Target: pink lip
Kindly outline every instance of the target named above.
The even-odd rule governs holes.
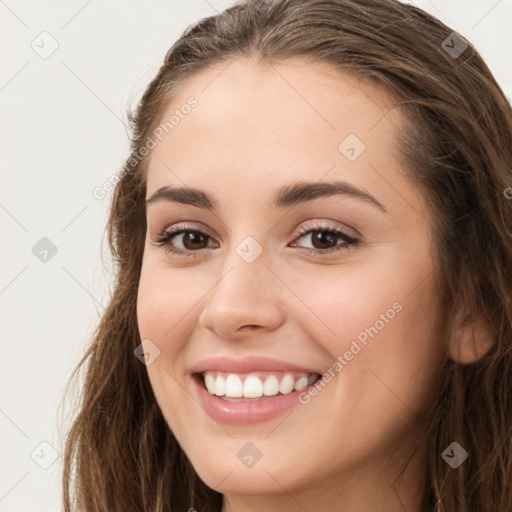
[[[292,372],[311,373],[323,373],[314,369],[309,369],[278,360],[262,357],[249,356],[238,360],[225,357],[216,357],[207,359],[202,361],[191,369],[191,373],[201,373],[210,370],[215,370],[234,373],[248,373],[260,371]]]
[[[205,410],[216,422],[224,424],[241,425],[246,425],[266,421],[276,417],[300,403],[298,399],[300,393],[306,392],[313,384],[299,391],[294,391],[286,395],[277,395],[264,400],[251,401],[247,402],[233,402],[224,400],[215,395],[211,395],[205,388],[201,376],[195,375],[192,379],[194,390]]]

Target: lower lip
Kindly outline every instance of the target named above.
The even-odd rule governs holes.
[[[200,400],[207,413],[216,421],[220,423],[227,424],[246,425],[266,421],[276,417],[300,403],[298,400],[299,393],[306,391],[310,386],[298,391],[294,391],[285,395],[279,395],[263,400],[257,400],[245,402],[235,402],[224,400],[215,395],[210,394],[204,387],[201,377],[193,376],[193,382]]]

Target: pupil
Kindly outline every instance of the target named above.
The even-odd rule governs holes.
[[[337,244],[335,244],[337,236],[335,234],[323,231],[319,231],[314,237],[313,235],[313,242],[318,241],[322,244],[323,244],[327,243],[327,249],[331,247]],[[316,248],[326,248],[321,246]]]
[[[197,241],[201,242],[200,238],[203,238],[201,234],[193,232],[189,232],[185,234],[184,240],[184,244],[187,248],[187,242],[192,242],[192,248],[196,247],[197,249]]]

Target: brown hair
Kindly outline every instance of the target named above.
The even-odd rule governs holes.
[[[207,487],[199,478],[169,428],[157,404],[145,368],[134,355],[134,350],[141,342],[137,326],[136,301],[145,237],[145,158],[139,158],[140,150],[177,89],[187,78],[213,64],[239,57],[253,58],[268,64],[298,55],[325,62],[359,77],[374,80],[394,96],[411,125],[396,138],[410,177],[424,192],[432,214],[435,258],[442,286],[449,336],[455,313],[462,310],[468,318],[483,316],[493,328],[493,348],[473,364],[459,364],[446,357],[439,384],[438,397],[424,431],[429,443],[429,460],[424,461],[427,474],[422,511],[427,512],[489,512],[512,510],[512,203],[505,192],[512,184],[512,109],[483,60],[470,44],[459,57],[449,53],[444,42],[453,31],[420,9],[391,0],[248,0],[190,26],[171,48],[132,116],[132,151],[114,191],[108,223],[108,240],[116,268],[115,289],[88,349],[71,377],[87,369],[78,412],[66,441],[63,481],[63,509],[87,512],[159,512],[177,510],[221,511],[222,495]],[[455,440],[471,455],[458,469],[452,469],[441,457],[442,451]]]

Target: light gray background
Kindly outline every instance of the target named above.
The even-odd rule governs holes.
[[[0,0],[0,27],[1,41],[0,92],[2,128],[0,208],[2,261],[0,269],[0,297],[2,316],[0,423],[1,468],[0,473],[0,511],[60,511],[60,480],[65,424],[60,422],[58,407],[67,378],[81,356],[106,302],[111,280],[108,253],[102,252],[107,266],[103,270],[101,246],[110,194],[100,201],[93,196],[93,189],[104,186],[118,171],[129,150],[125,127],[127,107],[134,104],[159,66],[168,48],[190,23],[231,5],[233,1],[143,1],[84,0],[35,2]],[[420,0],[412,2],[438,17],[476,45],[508,97],[512,97],[512,0]],[[31,250],[45,236],[57,246],[57,254],[42,263]],[[51,50],[52,38],[59,44],[51,56],[43,54]],[[46,30],[51,36],[39,35]]]

